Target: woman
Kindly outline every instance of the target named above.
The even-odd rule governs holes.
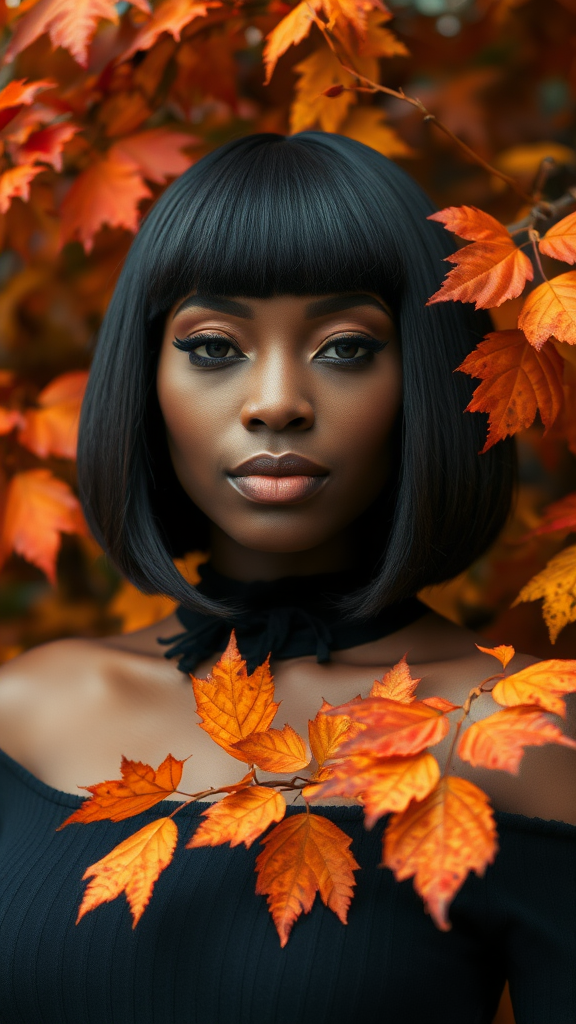
[[[289,138],[262,134],[230,143],[200,161],[171,186],[147,216],[131,248],[104,323],[82,416],[79,467],[82,500],[91,528],[122,572],[144,591],[168,593],[182,603],[178,614],[131,636],[58,642],[28,653],[3,668],[0,686],[1,805],[0,860],[0,1024],[339,1024],[488,1024],[508,976],[518,1024],[572,1024],[576,1018],[575,914],[576,793],[573,751],[554,747],[528,753],[520,777],[456,766],[489,792],[500,815],[501,852],[484,879],[469,878],[451,908],[452,932],[438,933],[410,885],[378,869],[379,831],[365,832],[359,806],[328,806],[324,811],[354,837],[354,853],[362,867],[347,927],[318,903],[298,923],[282,951],[262,897],[254,896],[254,851],[224,847],[183,852],[158,881],[152,902],[134,933],[123,899],[106,904],[74,925],[85,869],[136,828],[139,820],[54,830],[80,802],[76,786],[117,777],[120,754],[157,765],[169,751],[187,760],[182,789],[195,791],[237,780],[238,764],[197,728],[188,670],[205,676],[235,624],[241,651],[252,667],[271,649],[282,721],[303,732],[324,698],[337,705],[363,692],[407,651],[422,697],[438,692],[457,703],[494,668],[469,634],[413,600],[419,588],[457,575],[487,548],[507,518],[513,483],[512,445],[504,442],[480,457],[484,423],[463,413],[471,381],[453,371],[490,326],[484,317],[461,305],[424,305],[439,284],[450,243],[440,227],[425,220],[432,207],[414,183],[387,159],[347,138],[309,132]],[[199,588],[192,588],[174,568],[173,557],[200,546],[212,555]],[[488,695],[476,703],[478,717],[495,710]],[[194,829],[203,804],[189,809],[187,836]]]

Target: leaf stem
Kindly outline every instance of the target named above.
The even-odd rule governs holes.
[[[467,716],[469,715],[473,701],[479,697],[484,693],[489,693],[490,690],[485,689],[486,685],[494,680],[498,680],[504,678],[504,673],[497,673],[485,678],[481,683],[471,689],[462,707],[462,715],[456,723],[455,731],[442,775],[442,777],[446,777],[450,771],[457,743],[462,726]]]

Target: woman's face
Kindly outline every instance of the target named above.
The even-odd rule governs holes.
[[[175,472],[186,493],[213,523],[216,542],[243,550],[291,555],[328,549],[352,550],[355,521],[384,488],[388,474],[391,432],[401,404],[401,357],[392,319],[383,302],[372,294],[357,293],[307,297],[281,296],[265,299],[214,298],[193,294],[175,306],[167,318],[158,368],[157,391]]]

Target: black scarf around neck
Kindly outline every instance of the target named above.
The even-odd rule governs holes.
[[[208,562],[198,567],[201,579],[197,590],[208,597],[226,602],[239,610],[225,619],[208,615],[179,606],[176,615],[185,628],[181,633],[157,642],[172,645],[165,654],[166,658],[179,657],[178,668],[183,672],[192,673],[199,663],[225,649],[232,629],[236,631],[238,647],[250,674],[271,653],[274,660],[314,655],[319,663],[330,661],[330,651],[346,649],[382,638],[414,622],[430,609],[415,597],[384,609],[372,618],[354,619],[339,607],[339,600],[366,583],[366,578],[353,571],[284,578],[272,581],[241,582],[219,575]]]

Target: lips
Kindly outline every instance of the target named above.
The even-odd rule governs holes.
[[[329,472],[327,468],[303,456],[292,453],[285,453],[279,456],[263,453],[247,460],[228,473],[228,478],[237,491],[250,500],[266,504],[293,504],[301,502],[312,496],[324,486]]]

